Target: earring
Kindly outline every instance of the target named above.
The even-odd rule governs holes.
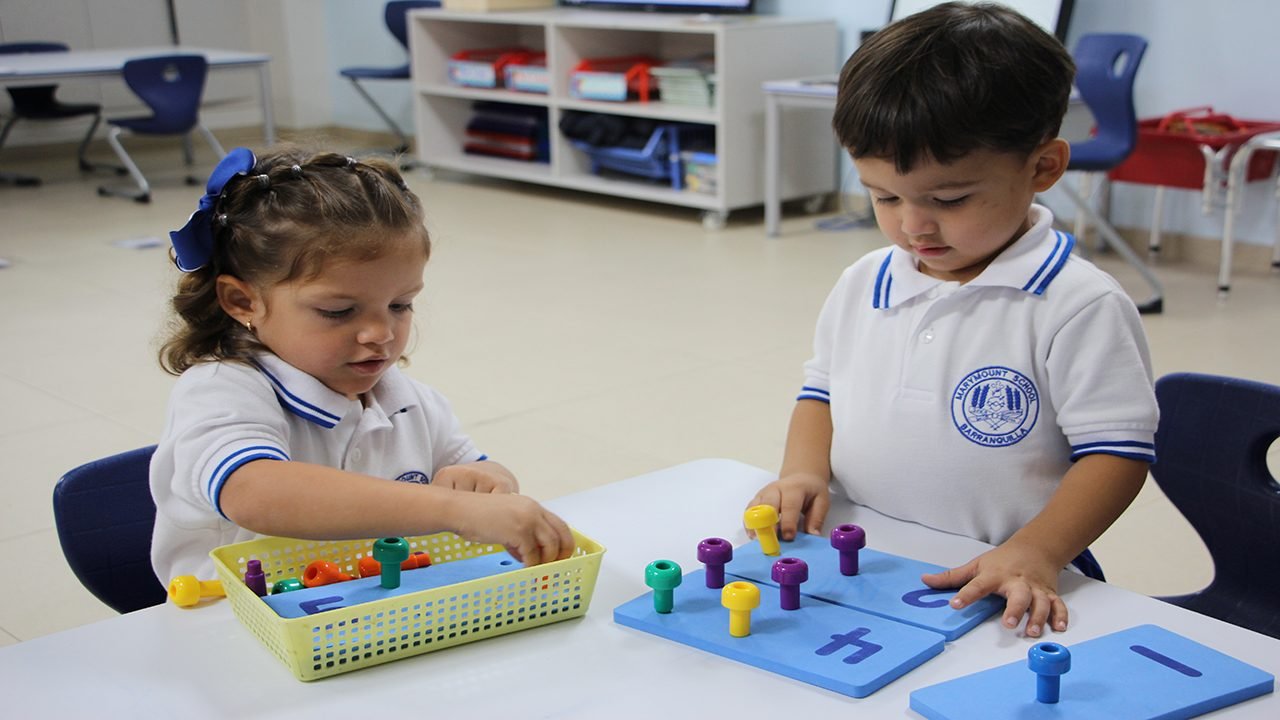
[[[251,321],[247,320],[245,322],[245,326],[249,333],[254,333],[254,329],[252,324]]]

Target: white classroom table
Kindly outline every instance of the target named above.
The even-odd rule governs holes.
[[[204,55],[212,69],[257,68],[259,80],[259,98],[263,115],[264,142],[268,145],[274,144],[276,139],[269,70],[270,55],[264,53],[180,46],[154,46],[39,53],[0,55],[0,85],[37,85],[67,79],[121,75],[125,62],[131,59],[161,55],[184,54]]]
[[[837,77],[826,77],[771,81],[762,84],[762,90],[765,96],[765,179],[764,210],[767,237],[778,236],[781,216],[782,190],[781,150],[783,129],[782,120],[784,107],[804,107],[834,110],[837,96]],[[832,133],[833,152],[839,151]]]
[[[1012,661],[1024,661],[1032,640],[1002,629],[993,618],[947,646],[945,651],[867,698],[854,699],[612,623],[612,608],[646,591],[642,568],[652,560],[665,557],[694,570],[697,541],[709,536],[722,536],[737,545],[747,540],[741,526],[743,506],[770,473],[730,460],[700,460],[564,497],[547,503],[575,527],[607,548],[587,616],[305,683],[299,681],[235,619],[226,600],[188,610],[166,604],[0,649],[0,714],[7,718],[321,718],[580,718],[592,720],[642,718],[919,718],[908,709],[908,694],[914,689]],[[1067,645],[1140,624],[1157,624],[1280,675],[1280,641],[1071,573],[1063,573],[1060,587],[1073,615],[1070,630],[1050,637]],[[870,547],[945,565],[960,564],[988,546],[904,522],[837,500],[827,523],[857,522],[866,529]],[[1211,719],[1280,718],[1280,697],[1272,693],[1213,713]]]

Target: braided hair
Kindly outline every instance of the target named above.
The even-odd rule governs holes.
[[[315,278],[333,261],[369,261],[395,249],[394,242],[408,237],[419,242],[429,258],[430,244],[419,199],[409,190],[395,165],[382,159],[355,159],[333,152],[312,153],[294,146],[279,146],[261,155],[251,172],[227,183],[213,210],[213,252],[210,261],[198,270],[181,274],[171,303],[174,315],[158,358],[163,369],[176,375],[199,363],[226,360],[245,361],[263,348],[254,335],[221,309],[215,283],[219,275],[230,275],[262,290],[284,283]]]

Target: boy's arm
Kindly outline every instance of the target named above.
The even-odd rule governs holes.
[[[314,464],[290,461],[258,460],[243,464],[229,476],[218,498],[221,510],[231,522],[259,534],[308,539],[352,539],[384,536],[419,535],[448,530],[470,540],[504,545],[517,558],[529,565],[568,557],[575,544],[566,523],[530,498],[510,493],[493,494],[459,491],[451,488],[391,481]]]
[[[962,587],[952,601],[953,608],[962,608],[992,593],[1006,597],[1004,625],[1016,628],[1024,614],[1028,615],[1026,635],[1038,638],[1046,619],[1056,631],[1066,630],[1068,615],[1065,605],[1057,594],[1057,579],[1060,571],[1113,523],[1136,497],[1146,478],[1148,463],[1106,454],[1091,454],[1079,459],[1065,475],[1060,485],[1041,512],[1003,544],[960,567],[922,577],[925,583],[934,588]]]
[[[829,509],[830,453],[833,432],[829,404],[815,400],[803,399],[798,401],[793,411],[788,431],[783,463],[778,480],[763,487],[751,500],[747,507],[764,504],[773,506],[779,510],[779,528],[782,539],[789,540],[794,538],[803,516],[805,533],[820,534],[825,517]]]

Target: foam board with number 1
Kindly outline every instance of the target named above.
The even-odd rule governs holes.
[[[615,608],[614,620],[618,623],[853,697],[864,697],[943,651],[944,641],[940,634],[804,596],[799,610],[781,611],[778,588],[760,584],[761,604],[751,615],[750,635],[740,638],[729,635],[729,613],[721,604],[721,590],[706,588],[704,569],[687,573],[674,593],[674,612],[656,613],[651,591]]]
[[[912,691],[910,708],[931,720],[1035,720],[1042,717],[1058,720],[1090,720],[1100,718],[1125,718],[1133,720],[1174,720],[1190,718],[1273,691],[1274,678],[1271,674],[1158,626],[1143,625],[1069,646],[1071,669],[1061,676],[1059,702],[1050,704],[1036,701],[1035,677],[1024,660]]]
[[[859,551],[859,573],[853,576],[844,576],[839,572],[838,555],[828,538],[800,533],[794,540],[781,542],[781,556],[765,556],[755,540],[735,550],[733,560],[725,567],[725,572],[755,582],[772,584],[771,567],[778,557],[798,557],[809,565],[809,580],[799,587],[802,594],[941,633],[951,642],[1003,608],[1003,598],[989,596],[962,610],[953,610],[948,603],[956,590],[935,591],[925,586],[920,579],[922,574],[942,571],[944,567],[866,548]]]

